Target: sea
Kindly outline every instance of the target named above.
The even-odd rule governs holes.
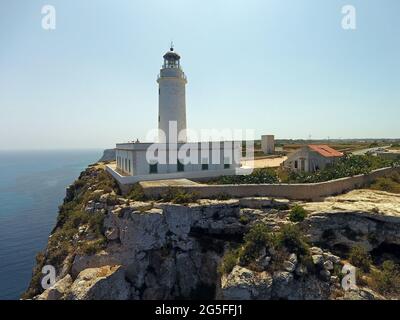
[[[55,225],[58,212],[58,207],[62,202],[66,191],[66,187],[71,184],[88,165],[97,161],[102,155],[103,150],[89,150],[25,151],[0,151],[0,300],[8,300],[19,299],[21,295],[28,287],[35,261],[35,255],[46,247],[48,237]]]

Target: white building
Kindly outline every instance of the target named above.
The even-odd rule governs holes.
[[[301,148],[290,155],[289,155],[287,160],[283,164],[284,167],[293,171],[298,172],[314,172],[320,170],[324,168],[328,165],[334,164],[339,158],[343,157],[344,154],[326,145],[308,145]]]
[[[122,184],[131,184],[139,181],[187,178],[195,179],[237,174],[242,154],[242,147],[241,142],[228,141],[216,142],[203,142],[187,143],[186,128],[186,112],[185,89],[187,80],[180,64],[180,57],[172,48],[163,56],[164,62],[157,80],[159,87],[159,116],[158,120],[159,136],[159,143],[120,143],[116,145],[116,165],[108,165],[107,170]]]
[[[275,152],[275,140],[274,135],[263,135],[261,138],[261,148],[264,154],[274,154]]]

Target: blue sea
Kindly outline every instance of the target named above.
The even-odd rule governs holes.
[[[37,253],[45,248],[49,234],[55,225],[59,206],[64,198],[66,187],[73,182],[88,165],[97,161],[102,156],[102,150],[64,150],[62,151],[0,151],[0,299],[19,299],[20,295],[24,292],[29,284]]]

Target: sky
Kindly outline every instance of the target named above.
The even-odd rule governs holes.
[[[275,134],[276,138],[400,138],[400,18],[400,2],[396,0],[200,0],[113,0],[0,0],[0,149],[111,148],[117,143],[138,138],[143,142],[148,131],[157,127],[158,99],[157,77],[164,55],[172,39],[176,50],[181,56],[181,64],[188,78],[186,97],[188,127],[192,129],[254,129],[256,134]],[[342,29],[342,6],[351,4],[356,8],[356,30]],[[56,30],[42,29],[43,5],[52,5],[56,10]]]

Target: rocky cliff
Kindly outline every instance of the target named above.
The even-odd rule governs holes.
[[[378,275],[385,274],[379,269],[382,262],[388,260],[398,262],[400,250],[400,200],[398,195],[370,190],[358,190],[317,203],[300,203],[308,214],[304,219],[294,220],[291,216],[293,204],[286,200],[262,198],[218,200],[204,199],[185,201],[191,197],[165,197],[177,203],[146,200],[136,186],[126,197],[120,197],[118,187],[99,165],[87,169],[68,190],[64,203],[61,207],[57,225],[50,236],[46,250],[38,256],[31,284],[24,297],[31,299],[230,299],[376,299],[393,298],[398,291],[382,290],[372,272]],[[348,262],[349,253],[354,246],[358,246],[368,254],[372,271],[360,273],[356,287],[346,292],[341,285],[341,267]],[[57,272],[56,283],[46,290],[40,288],[41,270],[44,265],[53,265]]]
[[[116,157],[116,150],[114,149],[105,149],[102,156],[98,161],[101,162],[115,161]]]

